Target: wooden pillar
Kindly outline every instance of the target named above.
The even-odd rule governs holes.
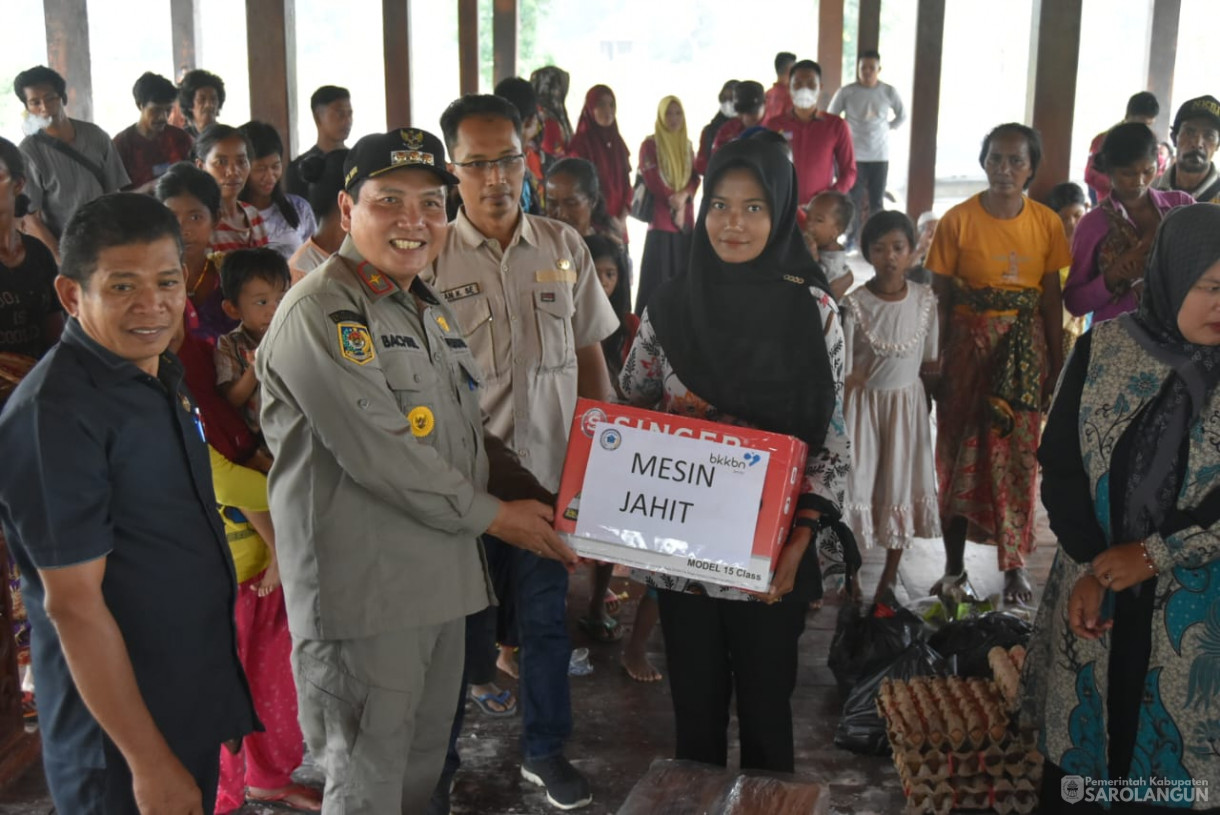
[[[1153,127],[1159,138],[1166,138],[1175,111],[1171,109],[1181,4],[1181,0],[1154,0],[1151,34],[1149,48],[1147,89],[1156,96],[1160,104],[1160,113]]]
[[[296,131],[295,9],[293,0],[246,0],[247,42],[251,118],[269,123],[277,128],[284,142],[286,155],[294,155],[298,152],[299,140]]]
[[[463,95],[479,93],[479,52],[478,29],[478,0],[458,0],[458,26],[460,91]]]
[[[880,17],[881,11],[881,0],[859,0],[858,54],[866,50],[879,50]]]
[[[822,95],[825,100],[829,100],[842,84],[843,33],[844,27],[844,0],[819,0],[818,51],[817,60],[822,70]]]
[[[92,79],[87,6],[86,0],[43,0],[45,18],[48,66],[62,75],[66,81],[68,113],[75,118],[88,121],[93,121]]]
[[[410,84],[409,21],[409,0],[382,0],[384,62],[386,97],[386,129],[411,125]]]
[[[493,82],[497,83],[504,79],[516,76],[518,51],[518,0],[493,0],[493,51],[494,57]]]
[[[189,70],[199,67],[198,58],[200,50],[199,43],[199,35],[202,28],[200,18],[200,3],[195,0],[171,0],[171,21],[174,75],[170,78],[176,81],[184,69]]]
[[[1032,49],[1036,56],[1033,89],[1032,124],[1042,135],[1043,153],[1041,165],[1028,191],[1030,198],[1040,200],[1058,183],[1070,177],[1072,140],[1082,15],[1082,0],[1035,0],[1032,32],[1037,41]]]
[[[938,126],[945,13],[945,0],[918,0],[917,23],[912,97],[909,109],[911,113],[907,212],[913,220],[932,207],[935,191]]]

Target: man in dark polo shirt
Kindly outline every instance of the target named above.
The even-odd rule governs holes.
[[[0,417],[0,444],[6,463],[0,470],[0,519],[23,575],[22,589],[33,628],[33,666],[37,681],[46,776],[58,813],[77,815],[212,813],[221,745],[235,749],[256,724],[248,688],[236,654],[233,615],[236,587],[234,569],[218,514],[197,410],[183,385],[183,368],[166,349],[185,306],[181,240],[175,216],[147,195],[120,193],[101,197],[80,207],[65,228],[57,292],[70,317],[61,339],[14,391]]]

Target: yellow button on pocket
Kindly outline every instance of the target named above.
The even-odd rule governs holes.
[[[407,414],[407,418],[414,436],[419,437],[425,437],[431,434],[434,428],[435,423],[434,414],[428,407],[419,406],[414,408]]]

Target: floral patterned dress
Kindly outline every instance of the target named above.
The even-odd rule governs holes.
[[[684,416],[738,426],[748,426],[745,422],[722,413],[685,387],[672,368],[645,309],[635,341],[627,357],[620,379],[623,395],[633,405]],[[810,288],[817,303],[823,325],[827,325],[826,344],[835,381],[835,404],[824,447],[810,453],[806,466],[802,492],[818,495],[838,514],[842,509],[851,461],[851,445],[843,414],[845,357],[844,337],[837,307],[833,299],[819,289]],[[723,599],[750,600],[755,598],[742,590],[641,570],[632,576],[651,587],[700,594]],[[834,589],[842,587],[845,571],[842,545],[832,530],[823,528],[817,540],[818,558],[824,582]]]
[[[1220,494],[1214,493],[1220,468],[1220,392],[1211,393],[1189,435],[1184,475],[1176,509],[1161,530],[1143,542],[1160,574],[1138,585],[1146,610],[1143,625],[1125,626],[1116,614],[1114,629],[1094,641],[1076,637],[1068,623],[1068,600],[1076,581],[1090,569],[1061,550],[1056,556],[1037,617],[1023,679],[1024,712],[1040,731],[1041,753],[1064,773],[1102,780],[1113,779],[1107,755],[1121,729],[1135,741],[1127,776],[1134,780],[1155,778],[1170,783],[1205,782],[1212,792],[1220,788]],[[1043,498],[1056,536],[1113,543],[1111,496],[1124,496],[1123,485],[1111,483],[1128,429],[1160,391],[1171,369],[1150,357],[1125,330],[1123,318],[1098,324],[1078,345],[1076,354],[1063,376],[1045,436]],[[1135,715],[1111,722],[1112,697],[1124,684]],[[1142,674],[1126,655],[1142,635],[1148,664]],[[1113,614],[1120,598],[1107,591],[1102,613]],[[1080,410],[1058,415],[1078,394]],[[1210,803],[1196,799],[1193,809],[1206,809]],[[1189,810],[1190,801],[1169,805]]]

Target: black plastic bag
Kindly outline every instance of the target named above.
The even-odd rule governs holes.
[[[852,689],[843,708],[843,712],[835,733],[834,745],[861,754],[883,756],[890,752],[884,721],[877,708],[878,692],[883,679],[905,680],[918,676],[942,676],[948,673],[945,661],[927,642],[915,641],[887,666],[861,679]]]
[[[947,659],[956,657],[955,674],[959,676],[989,678],[991,671],[988,661],[988,654],[993,647],[998,646],[1008,649],[1016,645],[1025,645],[1031,636],[1032,626],[1024,620],[1003,612],[991,612],[978,617],[947,623],[929,638],[928,642],[940,654]]]
[[[894,617],[876,617],[877,605],[872,607],[864,614],[858,605],[847,604],[840,610],[828,657],[828,665],[835,677],[841,697],[845,698],[861,677],[872,673],[888,665],[913,643],[926,639],[929,629],[924,621],[905,608],[894,609]]]

